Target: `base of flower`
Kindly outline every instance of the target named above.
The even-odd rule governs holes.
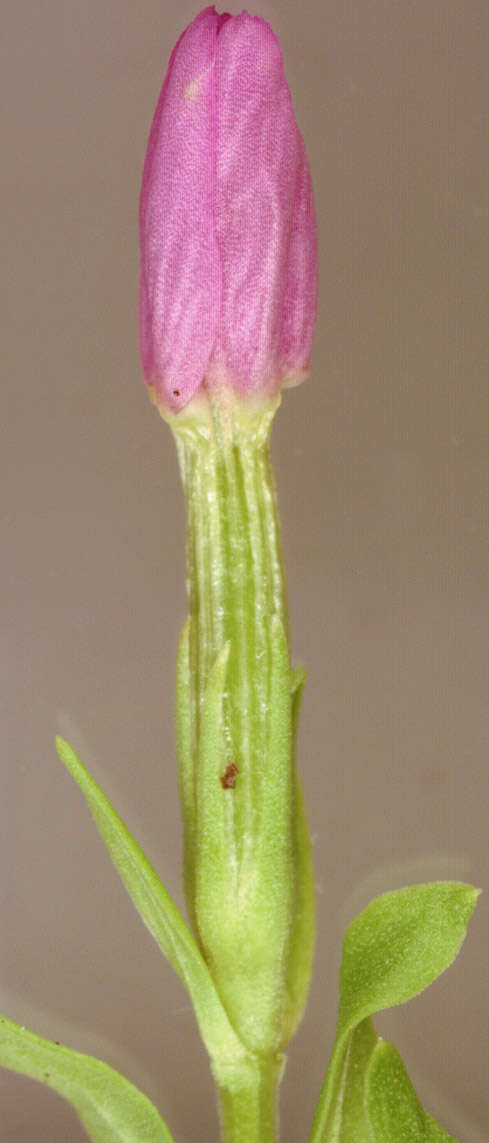
[[[273,418],[281,402],[281,393],[272,396],[264,393],[250,395],[242,394],[227,384],[215,382],[211,384],[203,384],[191,400],[179,412],[172,412],[160,398],[154,386],[148,386],[149,397],[163,419],[167,422],[178,437],[188,431],[200,433],[208,439],[215,432],[216,415],[222,429],[226,430],[229,436],[240,440],[255,439],[257,444],[263,446],[268,439]],[[291,380],[290,384],[299,383]]]

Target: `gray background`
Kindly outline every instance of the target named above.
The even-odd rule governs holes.
[[[299,742],[318,879],[318,952],[308,1014],[291,1048],[282,1101],[284,1143],[305,1140],[333,1036],[341,935],[354,913],[379,891],[426,878],[486,879],[486,446],[486,112],[487,0],[305,0],[259,7],[280,37],[298,118],[308,147],[316,190],[321,261],[321,292],[312,379],[286,396],[272,437],[284,531],[295,657],[310,670]],[[172,722],[176,638],[185,616],[183,505],[171,435],[147,401],[140,375],[137,339],[137,196],[147,133],[170,49],[197,9],[188,4],[20,0],[6,4],[2,62],[4,278],[2,498],[3,717],[1,1007],[18,1022],[108,1060],[156,1099],[179,1143],[217,1139],[213,1089],[188,1000],[125,897],[79,794],[54,755],[53,732],[66,733],[129,823],[180,904],[180,834]],[[400,1048],[427,1107],[466,1143],[485,1139],[487,900],[481,902],[460,960],[427,994],[377,1021]],[[2,1073],[1,1143],[76,1143],[85,1137],[69,1107],[42,1086]]]

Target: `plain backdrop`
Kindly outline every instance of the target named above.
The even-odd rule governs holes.
[[[341,941],[346,924],[374,894],[400,885],[442,877],[486,883],[487,819],[487,413],[487,6],[485,0],[278,0],[250,10],[268,18],[281,39],[287,75],[313,171],[319,227],[321,289],[312,378],[285,398],[272,436],[284,534],[295,661],[309,670],[300,737],[300,759],[314,841],[318,896],[318,954],[307,1016],[291,1047],[282,1098],[283,1143],[305,1142],[333,1038]],[[177,638],[185,617],[183,504],[171,434],[148,402],[141,379],[137,335],[137,198],[148,129],[171,47],[198,9],[189,3],[51,0],[8,0],[3,10],[2,109],[2,519],[1,1005],[8,1016],[40,1033],[101,1057],[124,1072],[156,1101],[179,1143],[212,1143],[218,1131],[212,1084],[189,1001],[125,895],[79,793],[53,752],[55,731],[66,734],[127,820],[180,906],[181,837],[173,733],[174,663]],[[487,1138],[487,899],[482,898],[460,959],[424,996],[378,1019],[377,1029],[398,1045],[425,1104],[462,1143]],[[85,1136],[68,1105],[33,1081],[1,1073],[1,1143],[80,1143]]]

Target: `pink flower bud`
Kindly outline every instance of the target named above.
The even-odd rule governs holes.
[[[264,20],[243,12],[233,17],[210,8],[203,9],[181,36],[173,51],[152,124],[145,162],[140,203],[141,274],[140,279],[140,336],[144,376],[159,406],[177,413],[201,387],[229,386],[243,395],[275,396],[281,386],[295,384],[307,377],[316,312],[317,276],[316,229],[312,185],[304,144],[296,123],[277,38]]]

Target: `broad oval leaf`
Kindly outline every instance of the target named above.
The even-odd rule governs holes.
[[[52,1088],[73,1106],[93,1143],[173,1143],[173,1137],[152,1102],[129,1081],[108,1065],[97,1059],[46,1040],[0,1016],[0,1065],[37,1080]]]
[[[350,1143],[350,1136],[340,1133],[344,1130],[343,1103],[347,1101],[350,1116],[358,1098],[351,1091],[351,1084],[358,1082],[363,1090],[365,1079],[364,1066],[357,1070],[357,1080],[350,1066],[350,1053],[358,1048],[355,1032],[374,1013],[408,1000],[429,985],[454,960],[464,939],[468,922],[476,903],[479,891],[460,882],[439,882],[415,886],[385,894],[372,902],[350,925],[345,936],[340,977],[340,1004],[336,1038],[327,1074],[320,1093],[310,1136],[310,1143]],[[390,1143],[399,1143],[395,1135]],[[358,1143],[353,1134],[351,1143]]]
[[[399,1054],[395,1048],[387,1042],[379,1040],[372,1054],[366,1077],[366,1112],[372,1143],[438,1143],[456,1143],[455,1139],[444,1130],[422,1107]]]
[[[366,1017],[384,1009],[403,1003],[418,994],[449,966],[455,958],[465,937],[467,925],[477,900],[478,890],[461,882],[437,882],[414,886],[387,893],[371,902],[355,919],[346,931],[340,975],[340,1002],[338,1022],[338,1033],[351,1029]]]

